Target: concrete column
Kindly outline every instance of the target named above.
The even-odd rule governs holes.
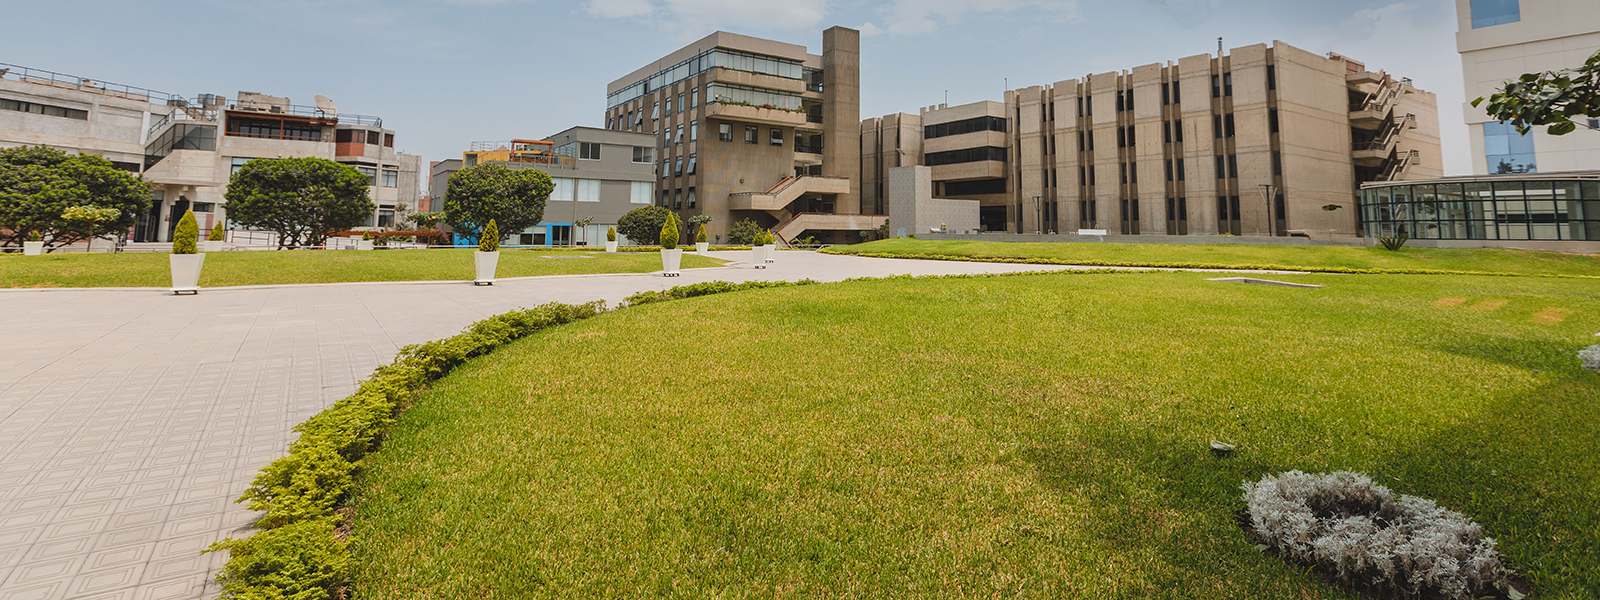
[[[824,140],[822,172],[824,176],[850,178],[850,193],[836,196],[835,212],[851,214],[861,214],[860,81],[860,34],[857,30],[836,26],[824,31],[822,62],[823,66],[823,118]]]

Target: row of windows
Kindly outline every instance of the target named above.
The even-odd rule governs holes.
[[[375,145],[380,143],[380,132],[348,129],[340,129],[335,132],[335,142],[340,143],[362,143]],[[394,133],[381,134],[382,145],[391,149],[394,145]]]
[[[696,154],[690,154],[687,158],[687,173],[685,170],[685,156],[679,156],[674,159],[670,158],[663,158],[661,162],[660,173],[661,177],[692,175],[696,174],[697,164]]]
[[[713,49],[666,69],[609,95],[606,102],[608,110],[714,68],[719,67],[792,79],[805,79],[809,83],[802,62],[763,56],[718,48]],[[820,75],[814,77],[819,92],[821,86]]]
[[[944,182],[943,187],[943,194],[950,196],[965,196],[995,194],[1001,194],[1007,192],[1007,179],[983,179],[981,180],[957,181]]]
[[[697,202],[696,189],[692,187],[687,189],[687,197],[684,190],[662,190],[660,206],[676,210],[685,208],[692,209],[697,208]],[[687,198],[687,206],[685,206],[685,198]]]
[[[983,116],[953,122],[928,125],[924,130],[924,139],[932,139],[949,136],[985,131],[993,131],[1003,133],[1007,131],[1007,121],[1004,117]]]
[[[994,161],[1003,162],[1007,160],[1007,150],[1003,147],[981,147],[930,153],[925,155],[925,164],[930,167],[934,166],[985,161]]]
[[[1389,236],[1404,232],[1407,236],[1428,239],[1583,240],[1600,240],[1600,181],[1511,181],[1400,185],[1363,189],[1360,195],[1360,213],[1366,235]]]
[[[42,104],[24,101],[0,98],[0,110],[5,110],[82,120],[88,120],[88,112],[84,110]]]
[[[226,135],[246,137],[307,141],[320,141],[322,137],[322,126],[303,122],[278,119],[267,119],[236,117],[229,117],[226,122]],[[373,137],[369,143],[376,143],[375,137]],[[376,136],[376,132],[369,132],[372,136]]]
[[[555,154],[583,160],[601,160],[601,144],[596,142],[572,142],[558,147],[553,150]],[[637,163],[638,149],[636,146],[635,151],[635,161]]]

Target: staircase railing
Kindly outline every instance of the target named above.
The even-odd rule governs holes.
[[[1409,163],[1418,158],[1420,154],[1418,150],[1411,150],[1397,156],[1385,170],[1382,176],[1382,181],[1395,181],[1404,171],[1409,165]]]

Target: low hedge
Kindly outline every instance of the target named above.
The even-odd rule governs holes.
[[[1095,259],[1064,259],[1029,257],[872,252],[851,250],[846,247],[833,246],[817,251],[828,254],[883,258],[1058,265],[1170,269],[1290,271],[1349,274],[1396,274],[1566,278],[1579,279],[1600,279],[1600,276],[1592,276],[1561,274],[1532,274],[1422,269],[1359,268],[1324,266],[1301,266],[1258,264],[1198,263],[1185,262],[1139,261],[1115,261]]]
[[[619,246],[618,252],[657,252],[663,249],[661,246]],[[742,250],[747,251],[752,248],[748,246],[708,246],[708,251],[738,251]],[[689,248],[679,247],[684,250],[693,251]]]
[[[645,291],[634,294],[625,299],[626,306],[633,306],[730,292],[814,284],[821,283],[809,278],[797,281],[752,281],[736,284],[723,281],[712,281],[674,287],[663,291]]]
[[[603,300],[579,305],[553,303],[497,315],[475,323],[457,336],[402,348],[394,362],[381,367],[352,394],[294,428],[301,436],[290,444],[288,454],[262,469],[239,501],[266,513],[256,525],[264,531],[245,539],[225,539],[212,545],[206,552],[228,550],[231,556],[217,577],[228,598],[319,600],[333,597],[344,584],[351,562],[344,541],[335,533],[344,520],[335,510],[350,497],[362,459],[375,450],[409,398],[469,359],[536,332],[596,315],[606,310]]]

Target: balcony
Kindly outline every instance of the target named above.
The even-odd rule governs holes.
[[[706,105],[706,113],[708,117],[723,120],[787,127],[798,127],[806,124],[806,113],[775,108],[771,108],[721,102],[714,102]]]
[[[806,91],[806,84],[803,80],[785,78],[772,75],[732,69],[724,67],[716,67],[709,80],[722,83],[760,88],[796,94],[800,94]]]

